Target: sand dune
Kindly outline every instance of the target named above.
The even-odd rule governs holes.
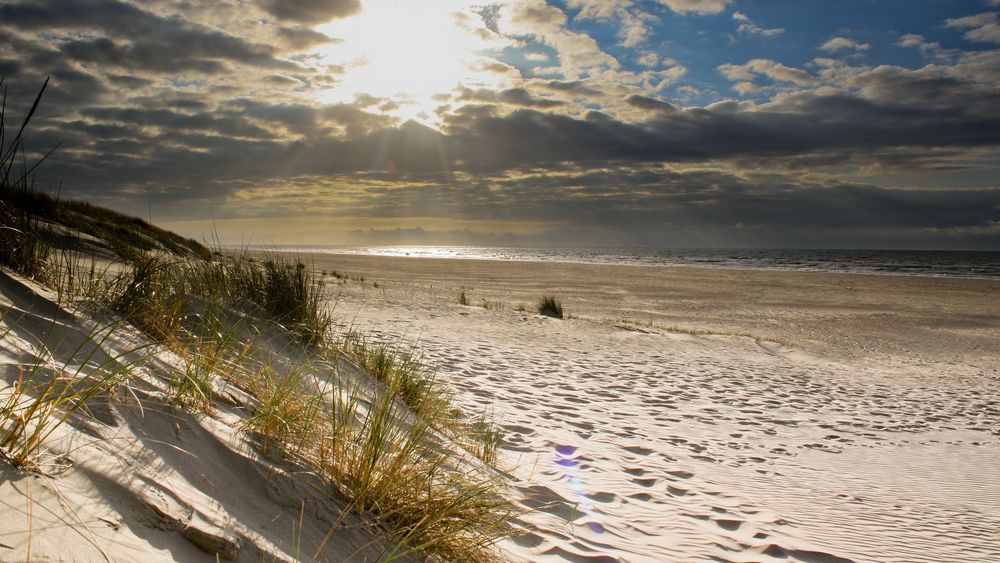
[[[251,436],[239,429],[255,399],[228,383],[216,381],[218,399],[210,414],[170,405],[166,378],[181,369],[177,356],[161,347],[142,346],[148,340],[135,329],[99,314],[95,316],[58,306],[55,293],[0,271],[0,370],[5,392],[41,355],[46,370],[32,374],[72,377],[135,362],[133,377],[113,395],[91,399],[87,417],[72,417],[44,442],[33,472],[20,471],[0,461],[0,561],[218,561],[217,557],[247,561],[288,561],[314,554],[322,561],[375,560],[388,549],[379,527],[361,520],[324,492],[328,486],[310,468],[262,456]],[[335,530],[335,542],[326,540]]]
[[[511,493],[527,512],[518,523],[524,533],[502,545],[513,557],[526,560],[627,561],[927,561],[1000,559],[1000,478],[1000,385],[998,333],[1000,282],[659,268],[632,268],[317,256],[316,267],[365,277],[364,285],[354,281],[335,287],[336,314],[359,328],[417,343],[459,393],[460,402],[472,410],[492,405],[507,433],[502,464],[515,476]],[[518,303],[530,304],[543,293],[558,295],[578,318],[562,321],[516,310]],[[660,323],[773,337],[783,343],[732,336],[690,336],[656,328]],[[654,321],[653,326],[614,322],[621,317]],[[504,311],[475,306],[481,300],[502,302]],[[472,305],[458,305],[457,296],[463,289]]]

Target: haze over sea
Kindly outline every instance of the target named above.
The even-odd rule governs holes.
[[[1000,251],[882,250],[832,249],[688,249],[644,248],[573,248],[438,246],[274,246],[261,248],[286,252],[439,258],[558,262],[627,265],[664,266],[685,266],[763,270],[807,271],[864,274],[1000,279]]]

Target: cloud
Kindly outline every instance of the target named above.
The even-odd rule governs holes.
[[[567,27],[567,15],[557,7],[548,5],[542,0],[533,0],[505,7],[498,21],[498,28],[504,35],[515,36],[530,35],[540,42],[556,50],[560,64],[560,71],[567,79],[574,80],[585,74],[619,68],[620,64],[616,59],[602,50],[594,38],[584,33],[571,31]]]
[[[543,108],[551,108],[565,105],[564,101],[549,99],[534,95],[524,88],[515,88],[499,91],[484,89],[474,90],[463,88],[456,99],[464,101],[487,102],[508,104],[513,106]]]
[[[276,37],[286,46],[290,49],[299,51],[304,50],[320,45],[340,42],[341,40],[333,38],[305,26],[282,26],[277,28],[276,33]]]
[[[658,0],[661,4],[668,7],[672,10],[679,13],[714,14],[722,12],[733,0]]]
[[[628,47],[635,47],[645,43],[652,32],[651,26],[659,20],[644,3],[631,0],[567,0],[566,6],[579,11],[575,19],[617,23],[619,30],[619,44]],[[703,15],[720,13],[732,0],[659,0],[659,4],[681,14],[693,13]],[[762,34],[779,33],[784,30],[766,30],[758,28]]]
[[[945,22],[946,27],[969,30],[962,36],[970,41],[1000,43],[1000,24],[998,24],[998,14],[995,12],[987,12],[975,15],[958,18],[948,19]]]
[[[317,24],[337,18],[343,18],[358,13],[361,9],[361,0],[255,0],[258,6],[271,15],[281,20],[292,21],[305,24]]]
[[[922,35],[916,34],[904,34],[896,45],[906,48],[917,48],[925,52],[932,52],[939,51],[941,47],[940,43],[928,41]]]
[[[744,64],[738,65],[728,63],[719,66],[718,69],[725,77],[735,81],[751,81],[758,76],[763,76],[776,81],[788,82],[800,85],[810,85],[820,83],[818,78],[803,70],[787,66],[779,62],[767,59],[754,59]]]
[[[644,66],[649,67],[655,67],[659,65],[660,61],[660,56],[653,52],[646,52],[640,56],[637,60],[638,63]]]
[[[0,26],[7,27],[13,25],[19,32],[32,31],[45,34],[49,44],[70,59],[86,63],[101,63],[128,69],[141,69],[166,73],[190,71],[206,74],[218,74],[229,70],[225,63],[234,63],[289,70],[304,70],[300,65],[277,57],[277,50],[272,46],[251,41],[178,17],[164,17],[117,0],[42,0],[37,2],[0,5]],[[63,36],[55,35],[60,31],[72,31]]]
[[[749,35],[759,35],[765,37],[772,37],[784,33],[785,28],[765,28],[752,21],[749,17],[739,11],[733,13],[733,19],[740,22],[737,31],[742,34]]]
[[[869,49],[870,45],[866,43],[861,43],[852,39],[838,36],[829,40],[819,47],[821,49],[830,52],[838,52],[846,50],[850,51],[859,52],[865,51]]]
[[[650,26],[657,18],[637,7],[632,0],[568,0],[567,7],[580,10],[576,17],[576,19],[618,23],[620,44],[624,46],[637,46],[645,42],[650,32]]]

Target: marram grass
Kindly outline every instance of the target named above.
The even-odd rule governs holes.
[[[210,412],[216,399],[212,385],[221,379],[249,392],[254,398],[241,428],[256,438],[266,455],[297,457],[327,479],[332,497],[347,499],[356,510],[377,515],[396,539],[384,560],[415,554],[434,559],[476,560],[493,558],[489,546],[512,531],[508,522],[517,515],[501,493],[502,478],[470,457],[495,462],[502,435],[489,416],[464,421],[452,405],[451,393],[420,361],[419,355],[386,342],[374,343],[354,332],[335,342],[329,334],[332,318],[323,305],[323,280],[300,262],[269,254],[260,259],[245,252],[229,256],[132,218],[82,202],[61,201],[36,191],[28,179],[34,167],[15,168],[23,153],[21,138],[44,92],[44,85],[16,135],[8,144],[0,122],[0,264],[55,289],[58,304],[110,308],[181,359],[176,374],[162,374],[170,390],[165,400]],[[39,360],[22,367],[15,381],[0,389],[0,456],[19,469],[37,467],[39,453],[55,432],[74,417],[89,416],[95,399],[116,401],[116,389],[130,378],[134,367],[145,360],[145,346],[108,356],[98,353],[121,324],[117,322],[94,328],[69,358],[56,359],[47,347],[59,345],[58,331],[50,330],[33,354]],[[60,224],[98,238],[127,262],[120,267],[97,267],[95,259],[51,249],[44,224]],[[345,354],[361,365],[380,385],[374,389],[340,373],[338,354]],[[261,323],[277,327],[267,338],[285,338],[301,346],[295,353],[276,362],[273,348],[256,326]],[[326,385],[317,389],[312,376],[321,364],[329,369]],[[9,315],[0,322],[8,330],[18,322]]]

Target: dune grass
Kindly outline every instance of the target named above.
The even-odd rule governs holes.
[[[451,392],[445,386],[438,383],[435,374],[424,366],[415,350],[402,350],[387,341],[374,341],[351,329],[344,335],[337,348],[354,360],[371,375],[389,388],[414,411],[432,419],[441,419],[448,416],[452,400]]]
[[[111,323],[93,329],[67,357],[59,360],[49,351],[45,342],[40,342],[34,352],[37,361],[21,368],[17,380],[2,391],[0,402],[0,453],[12,465],[19,468],[34,468],[36,455],[43,444],[55,431],[74,415],[87,414],[90,401],[98,397],[111,397],[117,387],[131,376],[132,369],[144,359],[141,353],[145,345],[99,360],[103,344],[120,328],[120,323]],[[60,338],[54,322],[48,340],[57,342]]]
[[[323,398],[321,394],[307,392],[302,380],[304,372],[300,369],[282,373],[264,363],[249,381],[252,393],[259,401],[251,413],[242,423],[242,429],[257,436],[263,454],[280,456],[288,452],[306,452],[315,448],[323,435]]]
[[[537,313],[547,316],[560,319],[564,318],[564,313],[562,304],[556,297],[550,296],[543,296],[536,307]]]
[[[264,314],[306,346],[321,346],[325,341],[333,319],[323,306],[323,282],[301,263],[274,256],[260,261],[246,253],[235,256],[222,256],[210,261],[146,254],[140,255],[108,284],[109,301],[115,309],[158,341],[171,341],[176,338],[184,318],[202,314],[206,303],[214,303],[215,310],[232,309],[254,317]]]
[[[490,310],[500,311],[502,312],[507,310],[507,306],[505,302],[501,299],[497,299],[493,300],[482,299],[480,305],[483,309]]]
[[[312,391],[305,382],[310,366],[281,370],[266,364],[253,379],[253,394],[260,400],[242,427],[257,437],[263,451],[270,455],[292,456],[314,466],[332,485],[331,495],[348,501],[360,513],[373,513],[389,525],[399,543],[388,559],[416,552],[450,561],[489,559],[488,546],[511,532],[509,522],[515,515],[509,502],[502,495],[500,478],[463,458],[463,452],[441,438],[459,428],[449,402],[442,398],[443,388],[412,354],[350,332],[334,353],[350,356],[382,384],[374,389],[355,376],[343,371],[336,360],[327,363],[326,388]],[[486,436],[478,453],[472,444],[465,450],[471,455],[493,456],[501,434],[485,416],[476,428]]]
[[[390,370],[385,388],[376,393],[374,402],[367,405],[356,391],[336,396],[327,414],[331,438],[324,442],[329,446],[319,451],[319,466],[359,510],[375,512],[392,526],[405,546],[397,556],[414,552],[434,554],[447,560],[478,560],[487,556],[486,548],[500,538],[510,533],[508,522],[514,515],[512,508],[500,493],[498,479],[455,457],[455,452],[432,435],[439,421],[425,411],[413,411],[397,400],[405,381],[402,370]],[[360,420],[361,424],[350,424],[350,420]]]
[[[415,553],[432,559],[471,560],[490,558],[489,546],[509,532],[514,512],[502,493],[499,475],[474,461],[474,456],[493,464],[503,435],[488,415],[468,421],[453,406],[451,393],[421,361],[419,354],[384,341],[375,342],[352,331],[338,340],[329,333],[333,320],[323,303],[323,280],[302,262],[277,255],[224,254],[136,219],[83,202],[63,201],[37,191],[27,180],[34,167],[14,168],[22,153],[21,137],[44,92],[44,85],[16,136],[7,144],[0,124],[0,264],[55,289],[59,306],[78,305],[83,301],[112,310],[179,359],[174,373],[158,374],[168,383],[166,401],[211,413],[219,379],[236,385],[253,396],[240,429],[255,437],[264,454],[303,460],[328,481],[332,498],[348,500],[357,511],[376,514],[398,540],[386,560]],[[55,431],[74,416],[88,416],[95,398],[114,400],[116,390],[144,358],[141,348],[98,358],[99,352],[122,323],[95,328],[68,357],[58,361],[46,347],[58,343],[58,335],[48,334],[33,356],[41,359],[23,367],[15,382],[0,389],[0,455],[17,468],[34,468],[40,450]],[[95,260],[67,250],[54,251],[49,243],[53,224],[96,237],[123,259],[125,264],[98,268]],[[362,384],[361,374],[342,374],[340,359],[346,355],[380,384]],[[317,387],[316,371],[321,365],[330,371]],[[4,318],[0,322],[9,329],[17,320]],[[299,345],[289,356],[287,343]]]

